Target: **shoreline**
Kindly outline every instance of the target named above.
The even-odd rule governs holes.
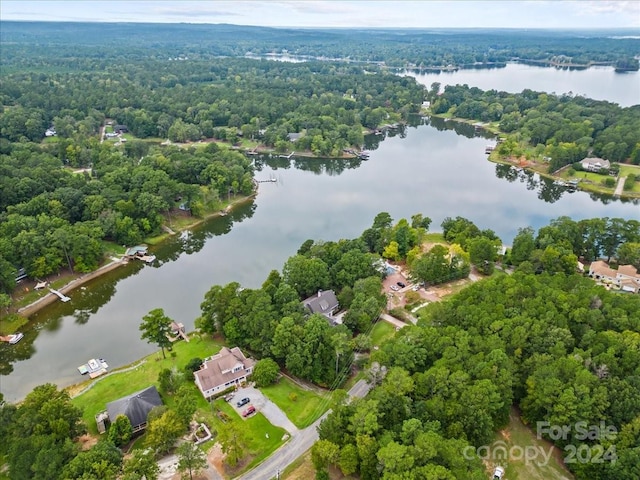
[[[520,165],[518,159],[510,157],[499,156],[495,150],[487,156],[487,160],[493,163],[515,167],[519,167],[526,171],[532,172],[548,179],[556,181],[560,181],[565,180],[560,176],[554,174],[558,172],[551,172],[542,171],[529,165]],[[598,189],[596,188],[589,188],[589,183],[580,182],[575,189],[583,192],[609,196],[609,197],[632,201],[637,200],[640,196],[632,192],[624,191],[617,195],[615,188]],[[426,115],[453,122],[470,125],[476,125],[478,122],[471,119],[467,119],[458,117],[451,117],[441,114],[426,113]],[[499,138],[502,135],[508,135],[487,123],[477,127],[488,132]],[[567,164],[557,171],[562,171],[566,168],[570,168],[572,164]],[[619,165],[628,165],[624,163],[615,162]]]
[[[125,257],[118,259],[114,258],[108,263],[91,272],[72,279],[63,286],[57,289],[60,293],[65,294],[121,266],[126,266],[129,262]],[[171,233],[164,231],[159,241],[152,243],[156,245],[161,243],[168,237],[185,230],[199,225],[212,218],[225,216],[232,210],[234,206],[242,204],[257,197],[257,189],[254,193],[246,197],[242,197],[231,202],[222,210],[210,213],[201,218],[193,217],[194,221],[189,223],[181,228],[175,230],[171,229]],[[50,292],[49,293],[31,303],[16,310],[15,313],[27,319],[32,315],[60,299],[54,294]]]

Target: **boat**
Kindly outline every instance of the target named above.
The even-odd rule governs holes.
[[[90,359],[87,363],[78,367],[78,371],[83,375],[88,374],[90,378],[95,378],[103,374],[107,373],[108,365],[104,359],[100,358],[96,359]]]
[[[9,338],[8,342],[11,344],[15,344],[19,342],[24,336],[24,334],[20,332],[18,332],[18,333],[10,335],[9,334]]]

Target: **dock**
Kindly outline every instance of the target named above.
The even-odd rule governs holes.
[[[71,299],[60,292],[51,288],[49,288],[49,291],[60,298],[61,301],[66,303],[67,302],[71,300]]]
[[[107,373],[108,365],[104,359],[99,358],[97,359],[91,359],[85,364],[78,367],[79,373],[83,375],[88,374],[92,379]]]

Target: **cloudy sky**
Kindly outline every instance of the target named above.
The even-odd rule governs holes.
[[[196,1],[92,0],[60,1],[0,0],[0,20],[88,21],[118,22],[227,23],[243,25],[322,27],[494,27],[529,28],[605,28],[640,27],[640,0],[622,1],[597,0],[479,1],[456,0],[444,1],[427,0],[417,1],[335,0],[263,1],[238,0],[234,1],[206,0]]]

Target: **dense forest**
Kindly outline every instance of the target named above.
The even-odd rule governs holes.
[[[341,156],[343,148],[361,148],[364,130],[389,121],[398,121],[419,110],[424,92],[414,80],[387,73],[368,75],[359,67],[319,63],[299,65],[240,59],[219,59],[213,62],[174,62],[151,60],[109,67],[103,71],[60,73],[14,73],[3,77],[0,153],[0,264],[0,291],[11,292],[16,272],[23,267],[30,278],[40,278],[66,267],[79,273],[94,270],[102,260],[105,240],[129,247],[158,232],[168,213],[182,206],[196,217],[215,210],[231,195],[250,195],[253,191],[253,161],[228,146],[246,138],[280,151],[291,149],[306,150],[317,155]],[[109,123],[127,126],[129,141],[100,141],[98,133],[109,117]],[[180,143],[209,138],[207,144],[185,148],[160,144],[164,138]],[[56,135],[43,140],[46,129],[55,129]],[[290,133],[301,134],[293,144]],[[211,138],[224,142],[221,148]]]
[[[94,63],[106,58],[123,59],[181,57],[199,58],[230,57],[286,53],[292,55],[380,64],[391,67],[412,68],[451,68],[484,64],[502,64],[513,60],[545,65],[568,66],[602,64],[614,65],[621,70],[639,70],[637,56],[640,46],[636,30],[594,31],[566,30],[460,29],[307,29],[252,27],[248,26],[183,24],[179,25],[114,23],[110,24],[79,23],[3,22],[1,36],[4,60],[11,68],[34,64],[33,58],[23,55],[25,45],[38,45],[38,60],[56,56],[61,64],[74,65],[78,56],[91,58]]]
[[[560,97],[527,90],[517,95],[462,86],[426,89],[410,77],[395,75],[374,62],[405,58],[406,49],[414,48],[417,56],[432,42],[450,63],[471,61],[462,57],[490,44],[492,53],[500,52],[497,44],[530,49],[542,37],[539,31],[516,37],[511,31],[460,31],[420,32],[313,30],[302,36],[294,30],[214,25],[74,24],[74,29],[65,29],[63,24],[3,22],[2,89],[0,93],[0,291],[9,293],[21,268],[31,278],[42,278],[65,267],[75,272],[93,271],[103,260],[106,241],[129,246],[158,233],[168,214],[180,207],[197,217],[220,208],[226,198],[251,194],[254,164],[239,153],[217,146],[259,145],[277,152],[305,151],[318,157],[341,157],[344,150],[362,148],[365,133],[386,124],[405,122],[419,111],[424,100],[431,99],[434,112],[494,122],[511,136],[498,147],[503,155],[519,155],[522,142],[534,144],[537,152],[551,159],[551,169],[574,162],[592,153],[614,161],[640,161],[638,109],[566,95]],[[300,54],[313,55],[313,49],[333,45],[356,54],[373,46],[380,56],[366,64],[343,61],[276,62],[234,57],[282,50],[282,41],[292,53],[300,45]],[[633,40],[615,40],[604,36],[582,38],[583,45],[593,45],[594,61],[617,58],[639,47]],[[555,32],[543,38],[570,53],[575,43],[574,34]],[[118,125],[126,127],[125,135],[100,141]],[[210,142],[206,146],[183,148],[173,145],[204,140]],[[327,48],[323,56],[346,57]],[[526,57],[541,57],[530,50]]]
[[[486,91],[465,85],[446,86],[442,94],[438,96],[439,84],[431,87],[432,111],[437,114],[448,113],[457,117],[495,123],[501,131],[509,135],[497,148],[501,155],[518,157],[524,154],[520,141],[533,145],[540,155],[550,158],[549,170],[553,172],[566,165],[577,162],[591,154],[615,162],[624,162],[628,160],[635,165],[640,164],[640,105],[623,108],[614,103],[565,94],[558,95],[528,90],[515,94],[493,90]]]
[[[337,405],[319,428],[320,440],[311,451],[319,478],[326,478],[326,468],[332,464],[348,475],[358,473],[362,479],[485,478],[485,468],[478,458],[461,455],[466,446],[485,446],[508,421],[510,408],[516,405],[531,428],[544,421],[552,425],[601,424],[616,427],[616,437],[585,439],[573,428],[565,438],[551,438],[565,452],[572,447],[600,455],[603,461],[568,464],[579,479],[637,478],[640,461],[639,439],[640,403],[640,296],[609,291],[577,272],[577,256],[615,255],[618,260],[640,265],[640,223],[618,219],[597,218],[576,222],[563,216],[537,231],[523,227],[501,263],[501,269],[513,264],[513,272],[494,271],[500,241],[490,229],[482,230],[464,217],[446,218],[441,225],[446,242],[421,249],[432,220],[420,214],[394,222],[388,213],[381,212],[359,238],[334,241],[306,240],[280,271],[272,271],[260,289],[246,289],[236,282],[212,286],[205,296],[197,326],[202,333],[223,336],[226,345],[238,345],[262,362],[275,363],[290,374],[332,389],[341,387],[355,364],[365,368],[375,388],[363,399]],[[148,458],[139,458],[143,451],[124,461],[118,448],[121,431],[116,427],[92,449],[81,453],[74,441],[86,428],[67,394],[48,384],[35,388],[19,406],[6,403],[0,407],[0,434],[7,439],[0,448],[16,478],[113,478],[124,472],[137,479],[150,464]],[[493,274],[440,303],[432,304],[419,312],[418,325],[404,328],[377,350],[371,348],[370,331],[387,303],[380,284],[386,273],[384,259],[406,264],[415,278],[432,284],[447,280],[431,276],[418,266],[426,259],[438,257],[451,271],[471,266]],[[175,406],[149,419],[155,451],[162,453],[171,447],[166,438],[178,438],[194,411],[178,399]],[[306,312],[300,301],[322,289],[333,289],[346,313],[343,324],[333,325],[322,315]],[[167,370],[158,380],[160,391],[186,399],[195,386],[188,382],[179,388],[170,378],[178,373]],[[166,432],[171,424],[171,434],[158,439],[155,432]]]

